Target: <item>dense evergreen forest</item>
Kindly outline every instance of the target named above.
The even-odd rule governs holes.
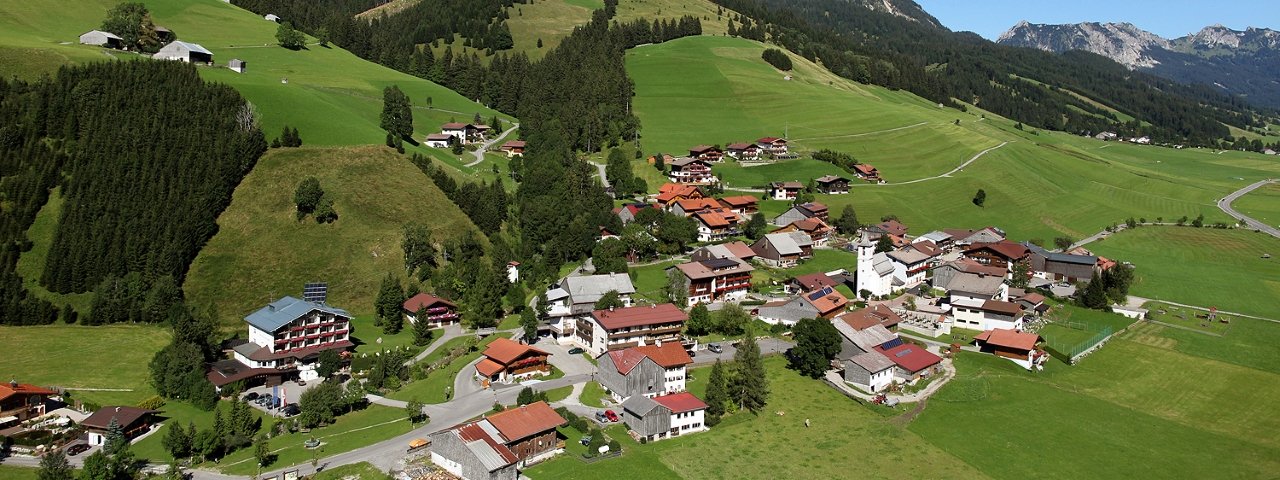
[[[1079,133],[1114,130],[1127,135],[1147,134],[1160,141],[1213,145],[1230,134],[1224,123],[1244,128],[1263,124],[1242,99],[1225,96],[1202,86],[1187,86],[1145,74],[1132,72],[1104,57],[1079,51],[1056,55],[1034,50],[997,45],[970,33],[959,33],[835,0],[712,0],[719,5],[742,13],[730,30],[733,35],[775,42],[809,59],[816,60],[839,75],[862,82],[904,89],[946,105],[956,98],[1037,127]],[[1069,89],[1150,124],[1122,123],[1114,114],[1060,89]]]
[[[0,321],[11,323],[46,323],[54,319],[55,308],[28,296],[14,270],[18,254],[31,246],[24,234],[54,186],[60,186],[66,200],[40,282],[55,292],[81,292],[100,285],[112,295],[95,299],[95,305],[142,306],[150,293],[153,307],[163,310],[181,295],[174,291],[201,247],[216,231],[216,218],[229,203],[234,189],[267,147],[249,105],[229,86],[204,83],[191,65],[174,62],[101,62],[62,69],[53,77],[30,83],[17,80],[0,83],[0,185],[7,205],[0,214],[0,237],[5,242],[0,277]],[[95,323],[143,318],[106,307]],[[157,312],[145,316],[155,320],[163,316]]]

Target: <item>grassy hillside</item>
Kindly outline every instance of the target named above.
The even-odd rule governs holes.
[[[576,26],[584,24],[590,20],[592,11],[603,6],[603,2],[591,0],[544,0],[523,4],[517,4],[508,9],[509,18],[507,24],[511,31],[515,51],[523,51],[533,60],[540,59],[572,32]],[[453,45],[456,53],[462,47],[460,41]],[[538,40],[542,40],[542,48],[537,46]]]
[[[144,325],[114,325],[87,327],[76,325],[49,325],[45,326],[0,327],[0,376],[26,383],[72,389],[74,398],[104,404],[119,404],[132,405],[153,395],[146,366],[156,352],[169,343],[171,336],[167,327]],[[109,389],[77,391],[76,388]]]
[[[402,224],[417,221],[431,226],[438,242],[477,229],[408,159],[384,147],[312,148],[297,149],[276,149],[265,155],[237,189],[230,206],[219,219],[220,230],[195,260],[184,286],[189,298],[197,304],[213,303],[224,320],[234,322],[271,298],[299,294],[304,283],[314,281],[330,282],[330,303],[357,314],[371,312],[378,285],[385,274],[403,272]],[[300,181],[310,174],[317,177],[326,193],[334,198],[339,220],[323,226],[310,219],[296,222],[293,194]]]
[[[627,56],[627,69],[636,82],[635,111],[641,120],[644,151],[684,153],[691,145],[751,140],[761,136],[786,134],[801,153],[827,148],[843,151],[877,167],[889,185],[858,184],[850,195],[817,197],[837,211],[852,203],[864,221],[895,213],[918,234],[935,228],[1001,225],[1014,237],[1049,239],[1062,235],[1081,238],[1128,217],[1171,218],[1204,214],[1209,222],[1229,219],[1214,207],[1215,200],[1248,183],[1280,174],[1280,162],[1262,155],[1193,149],[1181,150],[1103,142],[1060,133],[1014,129],[1013,122],[973,107],[966,112],[941,108],[911,94],[849,82],[797,56],[790,80],[759,58],[765,45],[738,38],[701,36],[632,49]],[[731,163],[715,167],[731,187],[753,187],[770,180],[806,180],[833,170],[806,158],[773,166],[745,167]],[[985,150],[1002,145],[960,171],[943,176]],[[985,208],[969,202],[980,187],[988,193]]]
[[[451,119],[468,121],[477,111],[487,120],[494,112],[443,87],[363,60],[339,48],[310,44],[306,50],[292,51],[277,46],[275,38],[277,24],[218,0],[146,0],[155,23],[172,29],[181,40],[199,43],[214,53],[215,67],[201,67],[201,73],[206,79],[230,84],[254,104],[268,138],[278,135],[283,125],[296,126],[307,145],[346,145],[383,144],[385,133],[378,127],[383,87],[397,84],[419,108],[415,109],[415,137],[420,138]],[[41,0],[29,2],[5,2],[0,5],[0,75],[31,77],[56,70],[60,64],[113,58],[137,59],[136,55],[76,44],[79,34],[98,27],[114,0]],[[472,172],[445,151],[411,146],[460,168],[465,173]],[[243,75],[224,68],[231,58],[246,60],[248,68]],[[426,108],[428,96],[434,108]]]

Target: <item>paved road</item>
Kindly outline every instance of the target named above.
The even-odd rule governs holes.
[[[598,171],[598,175],[602,185],[606,188],[610,187],[606,174],[606,166],[605,164],[588,161],[591,165],[595,166]]]
[[[694,362],[694,366],[702,366],[712,364],[718,359],[724,362],[732,361],[737,349],[731,343],[737,340],[730,341],[712,342],[719,344],[724,350],[720,353],[714,353],[702,346],[702,349],[698,350],[693,358]],[[762,354],[765,356],[783,353],[795,345],[791,341],[770,337],[756,339]]]
[[[1256,189],[1268,184],[1276,182],[1275,178],[1257,182],[1234,192],[1220,200],[1217,205],[1222,211],[1253,228],[1268,234],[1276,238],[1280,238],[1280,229],[1256,220],[1240,213],[1232,207],[1232,203],[1240,197]]]
[[[520,127],[518,123],[514,123],[512,126],[503,132],[497,137],[481,144],[479,148],[471,153],[475,159],[475,160],[465,165],[467,167],[472,167],[480,163],[484,160],[484,155],[492,146],[501,141],[509,134]]]

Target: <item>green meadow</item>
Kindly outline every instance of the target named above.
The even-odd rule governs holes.
[[[155,394],[146,367],[156,353],[169,343],[171,335],[166,327],[146,325],[114,325],[92,326],[54,324],[45,326],[0,326],[0,376],[26,383],[71,389],[73,398],[100,404],[134,405]],[[104,390],[76,390],[80,388]]]

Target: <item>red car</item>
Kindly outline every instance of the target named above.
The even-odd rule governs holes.
[[[612,410],[606,410],[604,413],[609,422],[618,422],[619,418],[617,414]]]

